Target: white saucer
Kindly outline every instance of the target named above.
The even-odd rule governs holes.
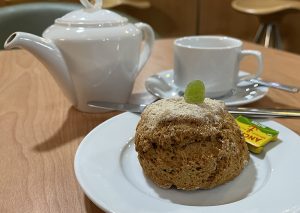
[[[166,70],[151,76],[145,81],[145,86],[148,92],[157,97],[161,98],[162,96],[166,98],[174,96],[180,96],[182,92],[180,92],[178,88],[174,85],[173,74],[173,70]],[[268,92],[268,88],[263,86],[253,87],[250,85],[245,84],[245,82],[240,82],[239,85],[243,87],[238,87],[232,90],[229,94],[217,99],[224,101],[227,106],[235,106],[247,104],[257,101],[263,98]],[[240,77],[250,74],[240,70],[239,75]]]
[[[258,155],[251,155],[250,163],[237,178],[225,184],[210,190],[183,191],[172,189],[162,189],[151,182],[144,174],[138,161],[134,143],[131,139],[134,135],[140,116],[132,113],[123,113],[104,122],[98,126],[87,135],[80,144],[77,150],[74,161],[74,167],[77,180],[86,194],[95,204],[106,212],[123,213],[171,213],[196,213],[200,212],[211,213],[220,212],[224,213],[241,212],[285,213],[290,212],[300,212],[300,198],[299,194],[300,184],[300,171],[297,166],[300,162],[300,154],[296,151],[300,149],[300,136],[275,121],[263,121],[261,123],[279,131],[278,140],[267,145],[262,153]]]

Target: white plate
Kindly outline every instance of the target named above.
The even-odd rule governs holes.
[[[152,94],[158,97],[163,95],[165,97],[170,97],[178,94],[179,90],[174,84],[173,75],[173,70],[166,70],[151,76],[145,81],[145,86],[148,91]],[[234,89],[228,94],[218,99],[224,101],[227,106],[235,106],[247,104],[257,101],[264,97],[268,91],[267,87],[260,86],[253,88],[248,84],[249,88],[247,87],[238,87]],[[240,70],[239,75],[240,77],[250,74]],[[240,82],[238,86],[247,86],[247,82]]]
[[[279,140],[267,145],[265,152],[258,155],[251,155],[251,162],[235,180],[211,190],[200,190],[192,192],[185,192],[173,189],[162,189],[154,185],[144,176],[138,161],[133,142],[130,140],[134,135],[139,116],[131,113],[123,113],[99,125],[86,136],[78,148],[74,163],[77,180],[88,197],[99,207],[106,211],[118,213],[150,212],[161,213],[170,212],[174,213],[203,212],[223,212],[227,213],[236,212],[287,212],[300,212],[300,157],[299,153],[300,147],[300,137],[289,129],[273,121],[266,121],[262,123],[280,131]]]

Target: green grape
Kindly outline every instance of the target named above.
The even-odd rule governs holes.
[[[205,88],[204,83],[200,80],[193,80],[195,81],[191,81],[187,86],[184,93],[184,98],[187,103],[191,103],[198,104],[203,103],[203,102],[205,98]]]

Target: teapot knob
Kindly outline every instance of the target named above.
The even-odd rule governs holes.
[[[80,0],[81,4],[86,8],[88,9],[93,8],[102,8],[102,0],[91,0],[93,3],[94,1],[94,4],[90,2],[91,1],[89,0]]]

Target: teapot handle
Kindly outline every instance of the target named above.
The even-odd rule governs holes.
[[[152,29],[148,24],[143,23],[139,22],[141,23],[136,23],[135,26],[141,30],[143,34],[144,42],[145,42],[144,45],[143,49],[140,55],[140,60],[138,66],[138,72],[142,70],[143,67],[147,61],[150,56],[155,38],[154,33]]]

